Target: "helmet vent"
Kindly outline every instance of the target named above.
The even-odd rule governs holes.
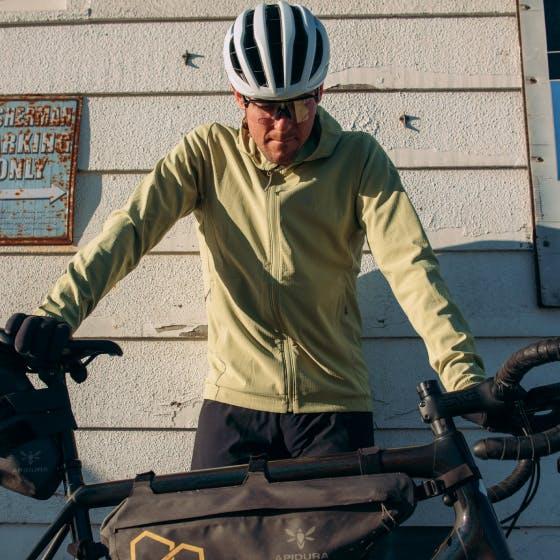
[[[235,50],[234,41],[233,37],[231,38],[229,49],[230,59],[234,70],[238,76],[246,82],[247,82],[240,64]]]
[[[295,31],[295,36],[293,50],[291,81],[292,84],[297,83],[301,80],[305,62],[308,44],[308,38],[303,23],[301,11],[290,5],[294,17]]]
[[[247,60],[252,71],[256,81],[259,86],[268,86],[266,75],[264,71],[259,51],[255,41],[253,21],[254,17],[254,10],[251,10],[247,15],[246,31],[243,46]]]
[[[277,5],[267,5],[265,15],[267,31],[269,52],[273,70],[275,83],[277,87],[284,87],[284,82],[282,33],[280,11]]]
[[[317,28],[316,33],[316,47],[314,59],[311,74],[313,76],[319,67],[323,56],[323,43],[321,34]]]

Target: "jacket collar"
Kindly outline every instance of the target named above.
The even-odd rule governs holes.
[[[310,137],[297,153],[295,159],[288,167],[292,167],[306,161],[310,161],[328,157],[332,154],[341,136],[342,130],[338,122],[325,110],[320,106],[317,108],[316,119],[313,130]],[[268,161],[264,155],[256,145],[246,128],[240,127],[238,137],[238,144],[241,151],[249,155],[255,166],[260,169],[265,171],[275,169],[278,165]]]

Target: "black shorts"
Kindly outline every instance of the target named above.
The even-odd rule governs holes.
[[[258,411],[205,399],[201,410],[194,447],[191,469],[201,469],[247,463],[250,456],[266,453],[270,459],[280,459],[304,456],[319,456],[351,451],[374,445],[373,419],[371,412],[277,413]]]

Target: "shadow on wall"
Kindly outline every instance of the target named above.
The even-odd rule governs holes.
[[[551,325],[552,315],[545,310],[538,309],[536,281],[533,252],[519,249],[524,246],[517,241],[495,241],[471,242],[437,250],[442,276],[450,291],[452,297],[467,320],[476,336],[539,336],[541,333],[531,333],[526,326],[517,327],[522,317],[531,316],[531,323],[541,331]],[[363,320],[364,337],[402,337],[417,336],[396,301],[384,277],[376,267],[371,256],[366,254],[362,262],[362,272],[357,281],[358,294]],[[553,334],[552,328],[548,334]]]
[[[74,216],[74,236],[73,244],[78,245],[84,233],[85,229],[91,220],[95,212],[101,201],[102,191],[102,176],[99,174],[91,174],[85,175],[79,172],[77,176],[77,181],[75,193]],[[78,170],[84,170],[89,168],[91,137],[89,97],[84,97],[81,121],[78,160]]]
[[[553,307],[560,307],[560,228],[556,227],[550,227],[541,223],[536,223],[536,245],[538,264],[538,279],[540,286],[540,301],[543,305]]]
[[[89,175],[79,174],[77,178],[76,199],[74,209],[74,230],[73,241],[74,245],[78,245],[83,236],[85,231],[101,201],[102,193],[102,174],[93,174]]]
[[[535,252],[520,249],[519,241],[496,241],[472,242],[446,249],[437,255],[443,277],[454,300],[474,334],[478,351],[483,359],[487,375],[492,375],[503,361],[513,352],[538,339],[560,335],[560,309],[544,308],[538,306],[538,279],[535,270]],[[385,278],[375,266],[371,256],[366,255],[363,262],[362,273],[358,278],[357,285],[363,321],[364,349],[372,390],[376,423],[381,427],[405,428],[418,423],[416,384],[425,379],[435,379],[436,375],[429,364],[426,349],[393,296]],[[552,366],[543,366],[529,381],[542,377],[542,383],[549,382]]]
[[[78,160],[78,168],[81,170],[89,169],[91,150],[91,126],[90,103],[90,98],[87,96],[83,96],[83,102],[80,129]]]

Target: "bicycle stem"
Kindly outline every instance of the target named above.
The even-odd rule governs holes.
[[[454,451],[447,446],[444,453],[434,455],[434,471],[440,470],[436,459],[445,456],[445,462],[449,463],[448,458],[464,461],[473,472],[474,478],[447,494],[445,503],[452,503],[455,514],[455,523],[449,535],[435,552],[432,560],[513,560],[508,545],[498,520],[482,482],[480,474],[464,437],[456,428],[452,416],[437,416],[429,422],[435,438],[433,445],[438,446],[438,442],[448,441],[451,437],[454,447]],[[420,406],[428,400],[437,403],[439,395],[444,396],[436,381],[428,381],[420,384],[417,389],[421,401]]]

